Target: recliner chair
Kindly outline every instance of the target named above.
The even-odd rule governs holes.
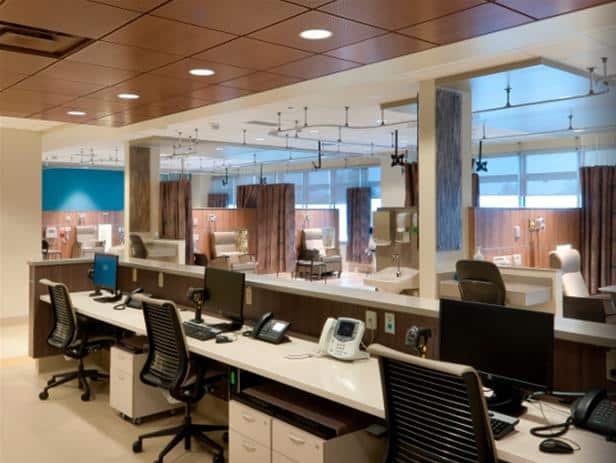
[[[467,301],[500,305],[505,305],[506,297],[506,288],[500,271],[496,265],[491,262],[474,260],[459,260],[456,264],[456,271],[458,278],[458,285],[462,300]]]
[[[257,264],[250,255],[238,248],[238,234],[234,231],[222,231],[220,232],[212,232],[210,238],[212,259],[208,263],[208,267],[218,268],[225,270],[244,272],[255,272]]]
[[[555,251],[551,251],[549,255],[550,267],[561,271],[562,275],[563,303],[563,313],[564,317],[604,323],[607,322],[612,323],[616,322],[616,309],[609,295],[601,294],[591,296],[581,273],[581,255],[576,249],[562,249]]]
[[[167,390],[174,399],[185,402],[185,412],[184,423],[178,426],[141,435],[133,445],[133,452],[138,453],[143,450],[142,443],[144,439],[166,436],[174,436],[167,446],[161,451],[155,463],[163,463],[163,458],[183,440],[186,451],[191,449],[191,438],[195,438],[208,447],[214,450],[213,463],[224,463],[223,448],[204,434],[208,432],[224,431],[223,440],[228,440],[228,427],[221,425],[202,425],[192,423],[191,405],[197,403],[208,391],[213,384],[225,378],[227,374],[219,374],[206,378],[205,359],[190,355],[188,349],[179,311],[173,302],[155,299],[137,295],[136,297],[142,304],[149,346],[147,359],[140,374],[141,381],[148,385]]]
[[[299,259],[303,260],[324,262],[325,266],[325,273],[336,273],[340,278],[342,270],[342,258],[339,249],[335,248],[325,248],[323,237],[323,230],[320,228],[310,228],[302,230],[301,249]]]

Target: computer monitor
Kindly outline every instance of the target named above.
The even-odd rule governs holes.
[[[205,268],[204,289],[205,309],[232,321],[232,325],[241,327],[243,323],[243,311],[245,279],[245,274],[240,272],[236,272],[212,268]]]
[[[479,372],[485,385],[494,391],[494,396],[487,401],[490,409],[511,415],[520,415],[525,410],[522,406],[523,389],[534,391],[550,391],[553,385],[554,327],[553,314],[537,311],[480,303],[441,299],[440,304],[440,360],[472,366]]]
[[[117,292],[118,282],[118,255],[113,255],[96,253],[94,259],[93,283],[96,289],[104,289],[114,294],[114,296]]]

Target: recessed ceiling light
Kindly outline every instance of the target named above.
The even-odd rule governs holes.
[[[332,32],[328,30],[322,29],[310,29],[302,31],[299,35],[302,38],[309,40],[320,40],[328,38],[332,36]]]
[[[211,76],[215,74],[215,71],[211,69],[203,68],[197,68],[195,69],[190,69],[189,73],[194,76]]]
[[[314,130],[310,130],[311,135],[312,134],[315,134],[319,132],[318,130],[312,129]]]
[[[264,141],[264,138],[260,137],[259,137],[254,140],[261,142],[259,141]]]
[[[140,98],[141,97],[137,94],[133,93],[121,93],[117,95],[119,97],[117,98],[123,99],[132,100]]]
[[[225,149],[222,147],[216,147],[216,151],[222,151]]]
[[[85,116],[86,114],[86,112],[74,110],[70,110],[72,111],[67,111],[67,114],[71,116]]]

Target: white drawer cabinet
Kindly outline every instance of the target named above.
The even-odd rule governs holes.
[[[135,422],[144,417],[182,407],[182,404],[171,404],[166,398],[163,390],[144,384],[139,377],[141,370],[147,358],[147,353],[135,354],[114,346],[110,350],[110,394],[109,398],[110,406]]]
[[[271,447],[263,445],[243,435],[232,429],[229,431],[229,463],[271,463]]]
[[[324,461],[324,440],[309,433],[274,418],[272,429],[272,446],[273,450],[289,458],[298,463],[318,463]]]
[[[272,417],[258,411],[252,408],[235,401],[230,401],[229,406],[229,427],[242,435],[247,436],[259,443],[269,448],[271,447],[271,437]]]

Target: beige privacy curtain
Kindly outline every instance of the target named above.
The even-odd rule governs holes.
[[[185,240],[186,246],[186,263],[190,265],[193,261],[193,242],[192,231],[193,227],[192,210],[191,185],[190,180],[182,179],[177,181],[166,181],[160,183],[160,236],[164,239],[170,239]]]

